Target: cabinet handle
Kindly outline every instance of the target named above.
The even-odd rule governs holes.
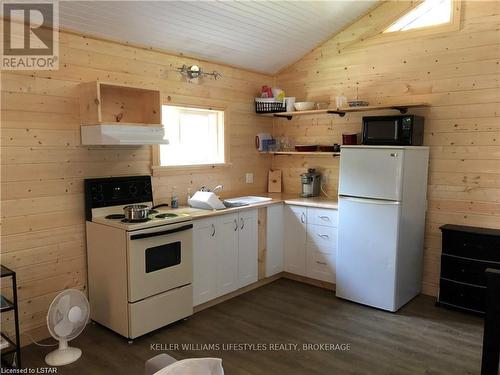
[[[238,229],[238,224],[237,219],[234,219],[234,225],[235,223],[234,231],[237,231]]]
[[[216,232],[215,226],[212,222],[211,227],[212,225],[212,230],[213,230],[211,234],[211,237],[215,237],[214,236]]]
[[[324,239],[325,238],[329,238],[329,235],[325,234],[319,234],[318,232],[318,236]]]
[[[305,215],[302,211],[300,219],[303,224],[305,223]]]
[[[245,225],[244,222],[244,220],[245,219],[241,218],[240,219],[241,224],[240,229],[243,229]]]
[[[327,216],[319,216],[319,218],[325,221],[330,221],[330,218]]]
[[[326,265],[328,264],[326,262],[316,261],[317,264]]]

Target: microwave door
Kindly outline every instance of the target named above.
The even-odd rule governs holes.
[[[365,144],[396,144],[398,139],[398,130],[399,128],[397,120],[376,120],[372,121],[365,122],[364,130],[365,134],[364,141]]]

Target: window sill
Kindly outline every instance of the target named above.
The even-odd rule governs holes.
[[[153,176],[157,176],[176,175],[181,174],[200,173],[204,173],[216,170],[223,169],[227,168],[232,166],[232,163],[222,163],[218,164],[212,164],[196,165],[174,166],[151,166]]]

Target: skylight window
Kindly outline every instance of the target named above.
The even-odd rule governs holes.
[[[409,30],[450,23],[452,19],[452,0],[425,0],[424,2],[406,14],[384,31],[386,33]]]

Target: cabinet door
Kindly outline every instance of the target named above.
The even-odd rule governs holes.
[[[283,271],[284,260],[284,256],[283,252],[284,248],[284,219],[283,210],[284,208],[282,204],[277,204],[268,207],[267,210],[266,235],[266,241],[265,276],[268,277]]]
[[[238,214],[227,214],[219,217],[218,216],[216,230],[217,230],[217,288],[217,297],[231,292],[238,288],[238,238],[239,222]]]
[[[239,228],[238,251],[238,267],[239,287],[242,287],[257,281],[258,277],[258,213],[256,209],[251,210],[246,210],[239,213]]]
[[[306,208],[298,206],[286,206],[284,208],[285,213],[284,240],[285,245],[284,250],[284,265],[285,271],[295,274],[305,276],[306,274]]]
[[[208,301],[216,297],[217,293],[217,261],[216,257],[217,251],[217,233],[216,228],[217,224],[215,219],[203,219],[194,221],[193,240],[193,305],[198,305]]]

